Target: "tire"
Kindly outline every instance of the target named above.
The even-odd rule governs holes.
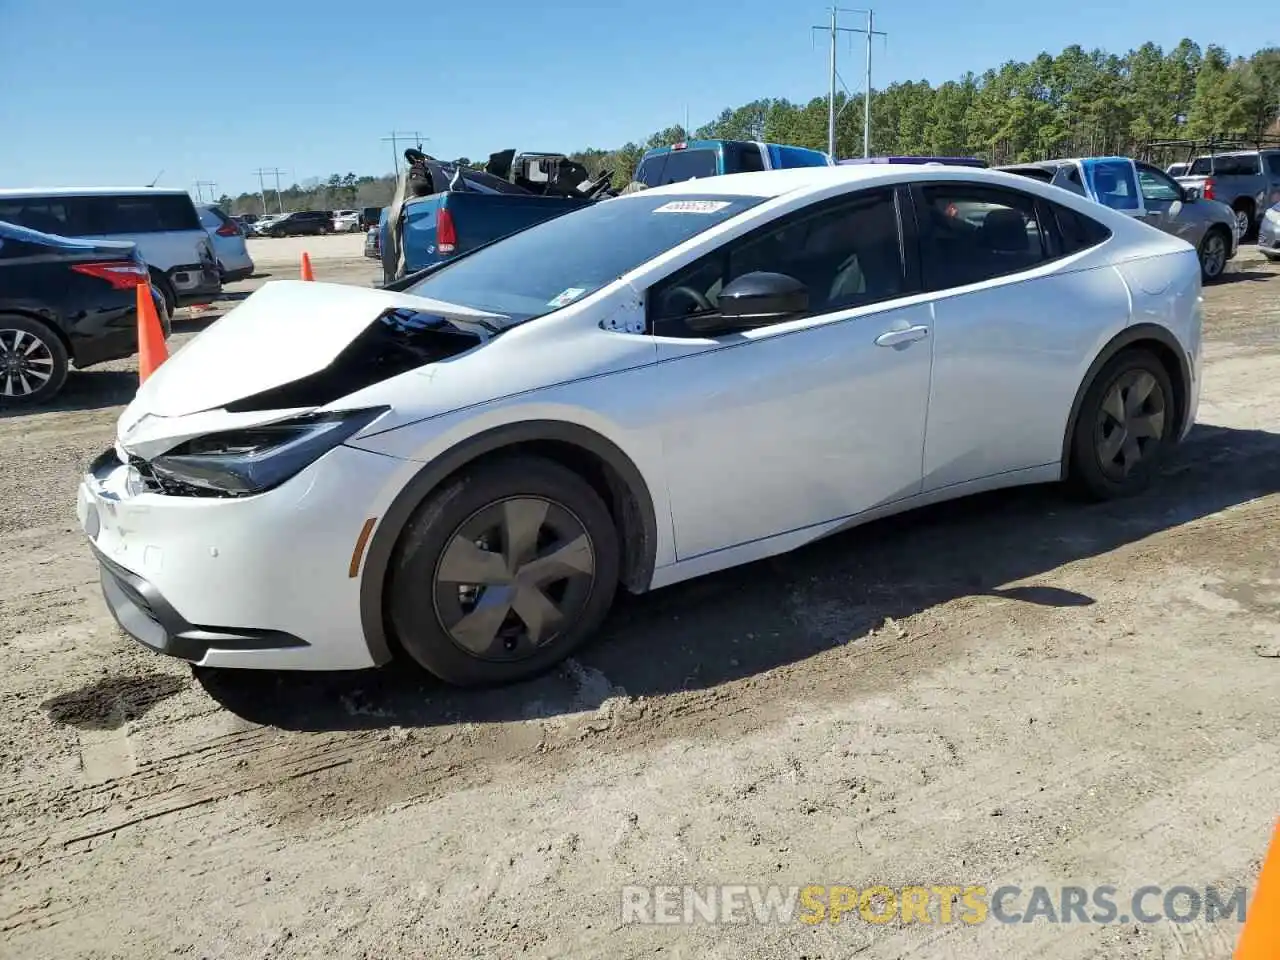
[[[1254,209],[1251,203],[1242,203],[1232,209],[1236,215],[1237,229],[1240,242],[1244,242],[1249,237],[1253,230],[1253,221]]]
[[[155,270],[151,270],[152,284],[160,291],[165,303],[166,310],[170,317],[174,316],[178,306],[176,292],[167,278]]]
[[[1086,391],[1072,429],[1070,478],[1078,491],[1095,500],[1107,500],[1135,495],[1146,489],[1175,442],[1176,399],[1170,376],[1157,356],[1143,348],[1123,350],[1104,365]],[[1134,391],[1147,390],[1140,406],[1133,404]],[[1134,463],[1119,463],[1121,457],[1127,460],[1137,454]],[[1123,423],[1116,414],[1124,414]]]
[[[28,406],[48,402],[60,392],[67,378],[69,362],[66,346],[54,330],[41,322],[21,315],[0,313],[0,406]]]
[[[1220,278],[1225,271],[1231,240],[1225,227],[1211,227],[1201,241],[1197,252],[1199,258],[1203,282],[1213,282]]]
[[[595,631],[611,607],[619,576],[619,543],[614,523],[602,499],[581,477],[556,463],[541,458],[520,456],[491,461],[465,468],[419,506],[404,528],[391,562],[387,613],[397,641],[415,662],[446,682],[461,686],[486,686],[507,683],[537,675],[565,658]],[[529,619],[553,613],[565,617],[562,624],[531,631]],[[528,546],[507,550],[513,525]],[[467,576],[493,578],[490,586],[467,585]],[[546,557],[557,553],[564,563],[547,570]],[[485,596],[492,598],[486,607],[502,620],[475,616],[486,609]],[[506,572],[513,567],[524,576],[523,586]]]

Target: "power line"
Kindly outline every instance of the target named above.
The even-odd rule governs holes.
[[[263,214],[267,214],[267,204],[265,192],[264,176],[274,176],[276,181],[276,186],[277,208],[278,213],[283,213],[283,207],[281,198],[280,179],[280,175],[285,172],[277,168],[264,169],[260,167],[256,172],[259,178],[260,184],[260,196],[262,200],[263,208]]]
[[[398,178],[400,170],[400,165],[403,159],[398,147],[399,142],[408,142],[414,144],[420,149],[423,143],[429,141],[424,139],[419,131],[392,131],[386,136],[381,138],[382,142],[391,142],[394,160],[393,169],[393,174]]]
[[[828,121],[828,153],[836,160],[836,143],[835,124],[836,120],[835,101],[837,82],[837,41],[839,33],[856,34],[865,34],[867,39],[866,64],[866,88],[864,100],[864,157],[870,157],[870,111],[872,55],[872,40],[874,36],[887,36],[886,32],[874,30],[874,11],[869,9],[840,8],[833,5],[830,9],[830,23],[826,26],[814,26],[810,29],[828,32],[830,40],[830,83]],[[838,26],[838,13],[866,13],[866,28],[850,28]]]
[[[216,190],[217,182],[211,181],[198,180],[194,182],[197,193],[197,199],[204,203],[203,192],[203,187],[210,187],[210,202],[216,202],[217,197]]]

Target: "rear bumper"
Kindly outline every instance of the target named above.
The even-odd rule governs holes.
[[[105,312],[98,314],[92,327],[80,326],[70,332],[71,359],[78,370],[102,363],[131,356],[137,351],[137,309],[132,304],[113,313]],[[152,286],[151,291],[165,339],[171,334],[169,319],[164,308],[164,302],[159,290]]]
[[[205,302],[220,293],[222,284],[216,264],[189,264],[176,266],[167,271],[166,275],[174,289],[179,306]]]
[[[222,278],[223,283],[230,283],[249,278],[254,272],[254,267],[252,263],[247,266],[242,266],[237,268],[224,270]]]

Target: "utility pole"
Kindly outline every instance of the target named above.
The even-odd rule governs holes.
[[[282,203],[279,177],[283,171],[278,168],[272,168],[268,169],[260,168],[254,172],[258,175],[260,183],[260,194],[263,206],[263,214],[266,215],[267,211],[267,202],[265,192],[264,176],[270,176],[274,175],[276,181],[277,213],[283,213],[283,207]]]
[[[398,148],[398,143],[402,141],[413,143],[420,148],[424,140],[419,131],[398,131],[392,130],[389,135],[380,139],[384,142],[391,142],[394,160],[393,172],[398,179],[403,158]]]
[[[864,157],[870,157],[870,114],[872,37],[888,35],[874,29],[874,12],[870,10],[842,8],[833,5],[830,9],[830,24],[825,26],[814,26],[810,29],[829,33],[830,57],[829,68],[830,76],[828,120],[828,153],[836,160],[836,143],[835,124],[836,120],[835,101],[838,80],[837,65],[837,47],[838,33],[865,34],[867,38],[866,89],[864,100]],[[863,28],[847,28],[839,25],[837,16],[841,13],[862,13],[867,15],[867,26]]]
[[[195,184],[197,191],[197,198],[203,203],[203,187],[210,187],[210,202],[213,203],[217,201],[216,186],[216,182],[210,181],[196,181]]]

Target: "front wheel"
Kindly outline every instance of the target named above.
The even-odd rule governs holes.
[[[415,661],[445,681],[459,685],[491,685],[528,678],[567,658],[602,622],[612,602],[619,575],[619,544],[616,530],[605,503],[584,479],[561,465],[538,457],[513,457],[465,469],[420,506],[403,531],[392,562],[387,608],[397,641]]]
[[[1077,416],[1071,443],[1071,476],[1077,488],[1094,499],[1103,500],[1133,495],[1147,488],[1175,439],[1175,396],[1168,372],[1156,355],[1141,349],[1123,350],[1104,365],[1087,390]]]
[[[1242,243],[1250,233],[1252,229],[1252,211],[1247,208],[1242,208],[1234,211],[1236,223],[1236,233]]]
[[[56,333],[44,324],[21,315],[0,314],[0,405],[37,404],[50,400],[61,390],[68,374],[69,362],[66,347]]]
[[[1199,250],[1199,257],[1202,274],[1202,279],[1206,282],[1211,282],[1219,278],[1225,270],[1229,247],[1229,241],[1224,229],[1216,228],[1209,231],[1201,242]]]

